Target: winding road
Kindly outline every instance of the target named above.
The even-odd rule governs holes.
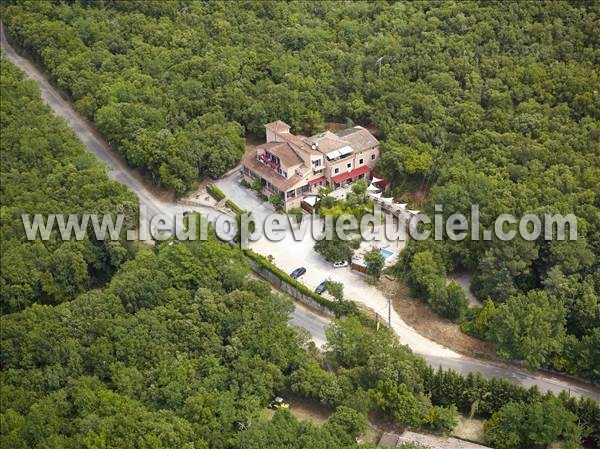
[[[89,151],[108,166],[109,177],[124,184],[138,196],[141,206],[145,206],[149,217],[159,213],[167,214],[172,217],[177,213],[182,213],[186,210],[194,210],[205,214],[210,220],[214,220],[217,214],[213,208],[196,206],[182,206],[171,200],[158,196],[145,185],[141,177],[124,163],[88,121],[83,118],[73,107],[48,81],[44,75],[33,63],[17,54],[7,41],[2,26],[0,30],[1,46],[4,56],[23,71],[28,78],[36,81],[39,85],[42,97],[57,116],[63,117]],[[525,387],[536,385],[541,391],[551,391],[556,393],[567,389],[572,395],[587,396],[600,401],[600,389],[588,384],[576,382],[560,376],[555,377],[504,366],[486,361],[471,359],[455,353],[425,338],[409,327],[400,332],[393,326],[401,341],[423,356],[431,366],[453,369],[461,373],[480,372],[485,375],[507,379]],[[311,335],[317,345],[321,346],[326,342],[325,329],[329,323],[327,319],[298,304],[290,317],[290,324],[306,329]],[[242,206],[247,207],[252,204],[242,189],[233,190],[237,182],[234,174],[218,182],[223,190]],[[424,350],[424,344],[430,348],[439,348],[435,351]],[[396,322],[400,326],[401,318],[397,315]],[[408,340],[402,336],[412,336]]]

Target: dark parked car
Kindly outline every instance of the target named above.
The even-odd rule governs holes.
[[[322,281],[315,289],[315,293],[320,294],[321,294],[326,291],[326,281]]]
[[[306,268],[302,267],[300,267],[296,269],[289,275],[294,279],[296,279],[306,273]]]

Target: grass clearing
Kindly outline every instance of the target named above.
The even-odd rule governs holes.
[[[454,437],[469,441],[485,444],[484,433],[483,420],[477,419],[473,419],[460,415],[458,416],[458,425],[453,430],[450,435]]]

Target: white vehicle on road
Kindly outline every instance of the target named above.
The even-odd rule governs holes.
[[[349,265],[348,261],[338,261],[333,263],[333,268],[341,268],[346,267]]]

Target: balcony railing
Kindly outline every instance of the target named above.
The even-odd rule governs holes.
[[[264,154],[260,154],[257,158],[259,162],[261,162],[269,167],[274,170],[276,170],[280,168],[280,163],[271,159],[270,159]]]

